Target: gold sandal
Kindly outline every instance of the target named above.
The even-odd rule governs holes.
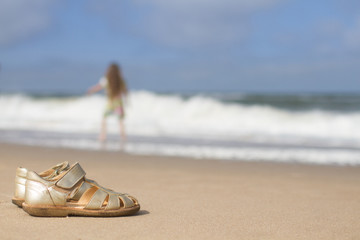
[[[27,176],[25,198],[23,205],[23,209],[29,214],[35,216],[63,217],[72,215],[75,216],[92,216],[109,217],[118,216],[131,215],[139,211],[140,205],[136,199],[128,194],[118,193],[101,186],[94,181],[85,178],[85,172],[77,162],[69,169],[50,179],[45,179],[32,171],[28,171]]]
[[[12,199],[12,203],[20,207],[22,207],[22,203],[24,202],[26,187],[25,186],[27,180],[26,176],[28,171],[26,168],[20,167],[16,169],[15,184],[15,189],[14,196]],[[50,179],[60,174],[61,172],[66,170],[70,168],[70,167],[69,163],[65,161],[66,162],[64,162],[53,167],[47,170],[40,173],[39,176],[45,179]]]

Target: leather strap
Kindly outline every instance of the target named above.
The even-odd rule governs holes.
[[[66,161],[62,163],[52,167],[52,168],[45,171],[39,174],[41,176],[45,179],[49,180],[60,174],[61,174],[61,172],[68,170],[70,167],[69,163]]]
[[[85,172],[77,162],[76,164],[71,167],[65,174],[61,179],[56,182],[56,186],[66,189],[70,189],[74,187],[86,174]]]
[[[91,185],[85,181],[84,181],[77,191],[76,192],[73,197],[70,198],[73,200],[77,200],[75,201],[79,200],[86,190],[87,190],[93,186]]]
[[[118,195],[112,194],[111,195],[110,193],[109,198],[106,208],[108,210],[119,209],[120,207],[120,201]]]
[[[120,194],[118,195],[120,199],[121,199],[124,204],[125,209],[126,208],[134,206],[134,202],[125,194]]]
[[[108,195],[106,192],[101,189],[98,189],[93,195],[91,199],[86,206],[85,209],[99,209],[101,208],[103,203]]]

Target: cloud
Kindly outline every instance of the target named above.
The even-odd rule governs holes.
[[[132,3],[120,4],[116,7],[113,0],[102,1],[103,4],[108,5],[108,11],[104,10],[104,5],[98,7],[100,13],[108,18],[113,23],[141,37],[145,37],[159,44],[178,47],[196,47],[221,44],[223,45],[237,43],[247,37],[251,31],[250,22],[250,15],[255,12],[278,4],[281,0],[225,0],[221,1],[215,0],[155,0],[151,1],[143,0],[133,0]],[[115,14],[113,9],[123,9],[124,6],[128,7],[132,15]]]
[[[49,10],[54,4],[58,0],[31,0],[33,1],[25,0],[2,0],[0,3],[0,46],[14,43],[33,35],[45,29],[49,26],[51,19],[51,15]]]

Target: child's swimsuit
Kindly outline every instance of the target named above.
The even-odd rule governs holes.
[[[108,98],[106,108],[104,112],[104,116],[105,118],[112,114],[116,114],[117,115],[119,119],[123,119],[125,116],[124,110],[123,107],[123,102],[121,96],[121,94],[118,95],[120,96],[118,96],[113,99],[112,100]],[[99,85],[105,89],[107,90],[108,88],[108,80],[104,77],[102,77],[99,82]]]

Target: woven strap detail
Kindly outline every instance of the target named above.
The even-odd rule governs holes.
[[[98,189],[93,195],[91,199],[87,205],[86,205],[85,209],[100,209],[102,206],[105,200],[108,195],[109,194],[101,189]]]
[[[131,200],[127,194],[120,194],[118,195],[121,200],[123,201],[125,209],[126,208],[131,207],[135,205],[133,201]]]
[[[76,192],[72,198],[71,196],[71,200],[75,200],[78,201],[84,193],[87,190],[93,186],[91,185],[85,181],[84,181],[77,191]]]
[[[57,181],[56,186],[66,189],[70,189],[74,187],[86,174],[85,172],[77,162],[73,167],[71,167],[61,179]]]
[[[121,208],[120,207],[120,201],[118,195],[114,194],[110,194],[109,197],[108,203],[106,207],[107,210],[112,210]]]

